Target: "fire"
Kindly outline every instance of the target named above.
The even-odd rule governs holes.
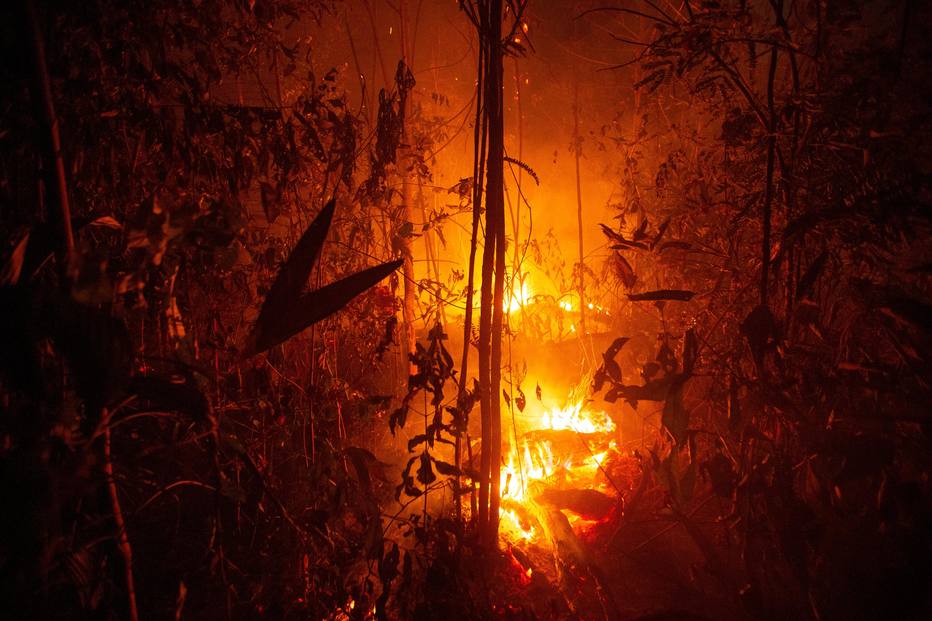
[[[577,433],[612,433],[615,429],[615,423],[603,412],[593,412],[588,410],[584,411],[582,402],[578,402],[564,409],[554,408],[544,414],[541,428],[555,430],[571,430]]]
[[[586,409],[580,400],[562,408],[554,407],[535,417],[519,442],[513,443],[501,472],[500,486],[502,501],[500,512],[500,528],[505,537],[515,541],[531,541],[537,539],[540,533],[529,517],[537,515],[540,509],[534,499],[536,495],[549,488],[557,488],[568,483],[576,487],[594,487],[597,472],[610,452],[616,448],[615,440],[611,439],[616,429],[615,424],[607,414]],[[578,435],[578,444],[570,447],[588,455],[583,458],[562,455],[552,440],[546,439],[547,432],[570,432]],[[588,446],[586,437],[605,438],[598,450]],[[571,522],[577,521],[571,516]]]
[[[527,282],[523,282],[519,290],[511,292],[510,300],[503,303],[503,310],[507,313],[512,313],[529,304],[532,298]]]

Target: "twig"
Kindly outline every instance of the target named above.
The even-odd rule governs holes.
[[[132,548],[128,536],[115,482],[111,451],[111,433],[109,427],[104,430],[104,471],[109,493],[114,521],[117,528],[117,544],[123,559],[129,611],[131,621],[139,621],[134,581],[132,569]]]

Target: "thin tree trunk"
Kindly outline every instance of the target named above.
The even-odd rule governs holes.
[[[504,145],[503,110],[503,52],[501,42],[502,0],[491,0],[482,32],[488,50],[486,75],[485,106],[488,123],[488,140],[486,206],[486,238],[483,256],[480,319],[480,382],[483,386],[480,404],[482,417],[482,454],[480,492],[480,530],[482,542],[490,549],[497,543],[501,458],[501,374],[505,257],[504,178],[503,169]]]
[[[416,334],[414,326],[417,302],[415,273],[413,265],[412,237],[406,237],[400,241],[403,260],[403,318],[406,350],[409,355],[408,367],[410,375],[416,373],[416,369],[409,356],[416,351]],[[413,223],[412,157],[407,122],[407,89],[395,76],[400,99],[400,118],[402,125],[402,142],[404,146],[401,152],[402,196],[402,218],[404,222]],[[405,2],[401,0],[399,5],[400,13],[401,56],[405,72],[409,71],[406,36]],[[402,75],[401,82],[406,79]]]
[[[54,167],[49,175],[47,184],[58,211],[57,216],[64,254],[59,253],[60,267],[63,274],[67,272],[67,263],[74,250],[74,240],[71,222],[71,215],[69,197],[61,146],[59,126],[55,111],[52,90],[46,60],[44,41],[33,2],[25,0],[25,11],[32,37],[36,98],[41,100],[47,132],[47,149],[48,165]],[[49,217],[53,217],[51,208],[49,208]]]
[[[577,266],[578,274],[578,292],[580,307],[579,332],[580,342],[583,343],[586,333],[586,311],[585,286],[583,227],[583,208],[580,169],[580,165],[582,141],[579,132],[579,114],[578,75],[574,80],[574,102],[573,106],[574,124],[574,136],[575,172],[577,207],[578,243],[578,262]]]
[[[769,117],[768,122],[768,133],[765,190],[762,219],[762,258],[760,292],[760,304],[764,306],[768,305],[768,293],[770,258],[771,216],[773,196],[773,183],[776,143],[776,116],[774,102],[774,82],[778,57],[777,47],[773,46],[771,50],[767,92]]]
[[[481,211],[486,141],[484,106],[484,48],[480,43],[477,73],[477,90],[474,135],[474,164],[472,196],[472,221],[463,332],[463,348],[458,390],[458,404],[462,406],[465,398],[469,353],[469,349],[473,339],[472,326],[475,283],[475,263],[478,240],[478,233]],[[462,470],[462,439],[457,435],[455,447],[455,455],[457,470]],[[477,517],[474,486],[471,495],[471,505],[474,509],[472,519]],[[470,461],[473,457],[467,439],[467,446]],[[456,509],[459,511],[459,502]]]

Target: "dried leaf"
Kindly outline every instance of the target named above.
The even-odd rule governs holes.
[[[651,249],[656,248],[669,226],[670,222],[669,216],[660,226],[657,232],[652,240],[650,244]]]
[[[428,486],[436,480],[436,476],[433,471],[431,465],[431,460],[429,455],[426,451],[420,454],[420,465],[417,474],[417,480],[424,485]]]
[[[621,253],[616,251],[614,255],[614,263],[616,274],[626,288],[629,289],[633,288],[637,281],[637,277],[631,265]]]
[[[519,411],[523,413],[526,406],[526,399],[525,395],[519,385],[516,389],[518,394],[518,395],[515,399],[515,403]]]

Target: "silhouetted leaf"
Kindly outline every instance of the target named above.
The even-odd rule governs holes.
[[[628,294],[627,298],[631,301],[687,301],[691,300],[695,293],[687,290],[663,289],[635,294]]]
[[[460,474],[460,472],[455,466],[444,461],[438,459],[434,459],[433,462],[436,469],[439,474],[446,476],[454,476]]]
[[[688,250],[692,247],[689,243],[681,241],[675,240],[664,242],[657,247],[657,251],[661,253],[667,250],[671,249]]]
[[[420,464],[417,473],[417,480],[424,485],[428,486],[436,480],[436,476],[432,470],[430,457],[426,451],[420,455]]]
[[[666,231],[669,226],[670,222],[669,216],[660,226],[657,232],[654,237],[651,241],[650,245],[651,249],[656,248]]]
[[[826,262],[828,254],[824,249],[821,254],[814,260],[800,279],[796,291],[796,300],[807,296],[818,278]]]
[[[632,248],[647,249],[647,245],[638,241],[626,239],[619,233],[604,224],[600,223],[599,225],[604,233],[613,244],[610,248],[615,249],[627,249]]]
[[[504,161],[518,166],[527,172],[533,179],[538,186],[540,185],[540,181],[538,176],[534,170],[528,165],[524,162],[517,159],[505,156],[502,161]]]
[[[402,265],[403,260],[400,259],[364,270],[315,291],[303,294],[281,308],[276,304],[276,310],[274,314],[264,305],[245,349],[244,355],[249,356],[257,354],[283,342],[313,324],[329,316],[342,308],[355,297],[390,274]]]
[[[295,300],[296,296],[305,289],[310,272],[319,256],[325,239],[331,224],[335,208],[335,201],[331,200],[321,210],[303,234],[278,273],[264,302],[257,324],[261,324],[266,315],[278,312]]]
[[[417,434],[408,440],[408,452],[413,451],[416,446],[427,441],[427,434]]]
[[[633,288],[637,281],[637,277],[631,265],[621,253],[616,251],[614,255],[614,265],[616,274],[626,288],[629,289]]]
[[[525,395],[519,385],[516,389],[518,394],[515,399],[515,403],[519,411],[519,412],[523,412],[526,406],[526,399]]]
[[[640,241],[646,238],[646,233],[649,223],[648,219],[644,218],[640,225],[634,233],[633,238],[634,241]]]

